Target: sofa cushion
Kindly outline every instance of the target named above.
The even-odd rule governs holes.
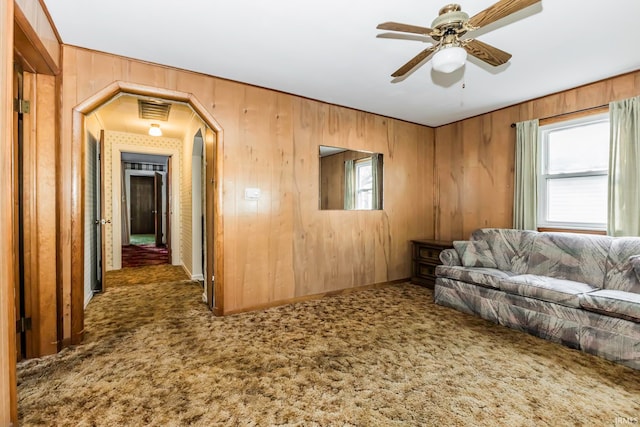
[[[580,295],[584,293],[598,289],[585,283],[568,280],[529,274],[525,274],[511,277],[507,279],[501,280],[498,284],[500,289],[509,293],[538,299],[576,308],[580,308]]]
[[[615,290],[599,290],[582,295],[580,301],[581,307],[587,310],[640,323],[640,294]]]
[[[454,241],[453,244],[454,248],[458,254],[461,261],[462,266],[469,267],[477,267],[496,268],[497,266],[494,260],[488,244],[486,241],[479,240],[481,241]]]
[[[582,282],[597,288],[603,288],[605,276],[606,261],[613,238],[606,236],[565,233],[544,232],[546,233],[539,233],[534,242],[531,254],[528,259],[527,273],[540,276],[545,276],[577,282]]]
[[[509,229],[489,228],[482,228],[474,231],[471,236],[471,241],[483,240],[487,242],[497,266],[500,270],[517,272],[523,274],[527,272],[527,261],[535,237],[538,233],[534,231]]]
[[[468,283],[475,284],[485,287],[499,289],[498,283],[502,280],[513,276],[517,274],[512,272],[504,271],[493,268],[481,268],[454,266],[447,266],[441,265],[436,267],[436,277],[444,277]]]
[[[603,288],[608,289],[632,292],[640,294],[640,238],[634,237],[621,237],[613,239],[611,245],[606,264],[606,274]]]

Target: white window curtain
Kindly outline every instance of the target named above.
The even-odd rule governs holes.
[[[514,229],[531,230],[536,230],[537,224],[536,218],[537,212],[537,172],[539,157],[538,152],[539,148],[539,123],[537,118],[533,120],[516,123],[517,137],[515,151],[514,192],[513,225]]]
[[[638,169],[640,165],[640,96],[620,101],[611,102],[609,106],[610,116],[610,145],[609,170],[608,221],[607,233],[612,236],[640,236],[640,173]]]
[[[372,196],[372,209],[376,210],[378,209],[382,209],[383,180],[382,171],[382,154],[378,153],[373,153],[371,159],[372,157],[372,179],[373,183]]]
[[[345,171],[344,194],[344,210],[353,210],[355,207],[355,164],[354,160],[346,160],[345,163]]]

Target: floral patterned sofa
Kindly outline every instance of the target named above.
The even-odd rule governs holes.
[[[640,370],[640,238],[603,236],[568,233],[559,233],[487,228],[474,231],[469,241],[455,241],[453,249],[444,250],[440,256],[443,265],[436,267],[435,302],[523,331],[635,368]]]

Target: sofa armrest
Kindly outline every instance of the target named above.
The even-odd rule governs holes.
[[[446,249],[441,251],[439,257],[443,265],[450,266],[458,266],[462,265],[458,254],[455,249]]]

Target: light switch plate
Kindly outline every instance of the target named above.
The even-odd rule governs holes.
[[[245,188],[245,199],[248,200],[258,200],[260,197],[261,190],[258,188]]]

